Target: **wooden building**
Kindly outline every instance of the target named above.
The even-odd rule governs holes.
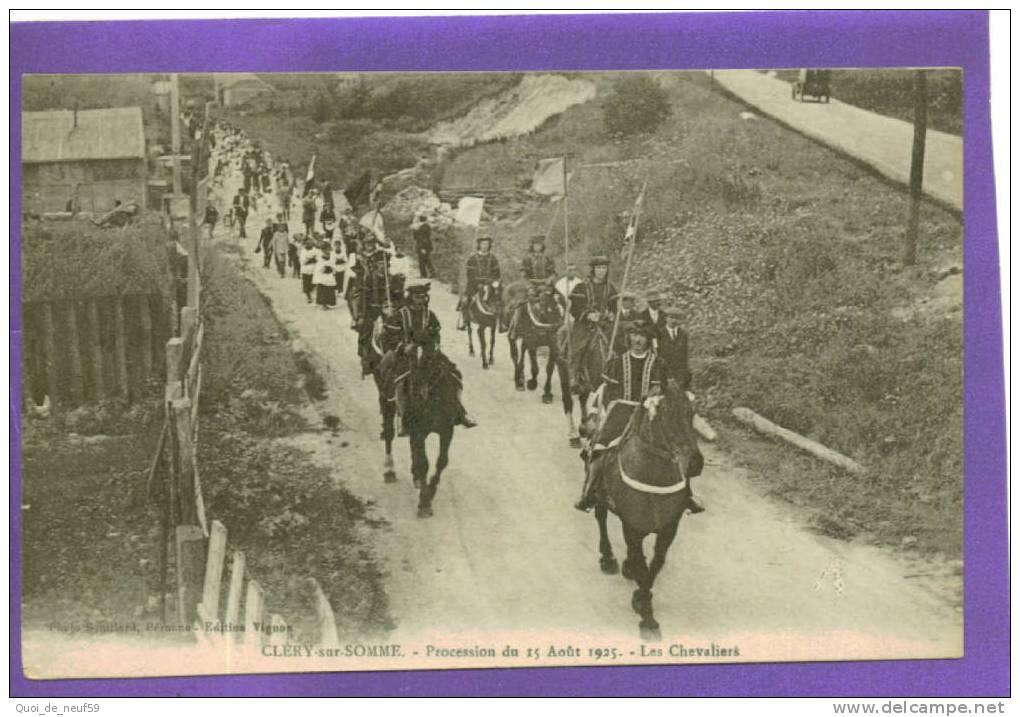
[[[112,208],[116,199],[124,203],[135,202],[146,208],[147,178],[146,146],[142,110],[139,106],[87,110],[60,110],[22,113],[22,166],[23,210],[34,213],[64,211],[69,201],[75,200],[81,211],[103,213]]]
[[[214,78],[217,102],[224,107],[233,107],[245,104],[258,95],[273,89],[271,85],[253,73],[214,73]]]

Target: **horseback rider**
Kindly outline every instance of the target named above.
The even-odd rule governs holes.
[[[356,313],[354,326],[359,335],[358,344],[358,354],[361,359],[363,375],[371,374],[371,362],[370,357],[372,332],[376,319],[383,314],[384,309],[389,303],[388,289],[389,279],[389,265],[387,253],[379,248],[376,236],[371,233],[365,233],[361,239],[361,249],[358,260],[353,269],[355,280],[352,291],[352,304]]]
[[[464,294],[458,306],[462,314],[464,325],[469,322],[468,310],[471,302],[475,297],[482,285],[498,282],[501,278],[501,272],[498,260],[491,253],[492,241],[491,237],[483,236],[476,239],[476,253],[467,258],[465,266],[466,272],[466,285]]]
[[[574,320],[571,330],[570,338],[572,346],[569,369],[572,386],[572,390],[576,391],[579,384],[579,371],[582,364],[582,359],[598,331],[606,333],[610,330],[617,303],[617,291],[609,280],[609,259],[604,256],[595,256],[589,261],[590,271],[589,276],[572,290],[569,297],[569,311]],[[596,381],[598,377],[588,377],[592,382]]]
[[[393,361],[394,375],[405,374],[416,355],[416,348],[420,346],[424,352],[439,360],[446,371],[454,377],[459,385],[463,386],[462,375],[455,365],[439,348],[440,343],[441,325],[436,315],[429,307],[430,282],[419,280],[406,286],[407,303],[398,310],[388,309],[384,325],[384,348],[394,351],[394,358],[384,358],[385,363]],[[461,390],[457,394],[459,409],[458,424],[466,428],[474,427],[478,423],[471,418],[461,402]],[[398,381],[395,390],[397,404],[401,416],[405,405],[404,384]],[[399,435],[407,435],[406,428],[402,426]]]
[[[607,364],[602,377],[601,400],[603,419],[590,440],[586,458],[587,472],[582,498],[574,505],[578,510],[585,511],[593,508],[598,499],[599,477],[602,459],[606,452],[623,433],[635,408],[648,396],[662,393],[664,378],[661,362],[651,347],[653,328],[641,319],[626,324],[624,328],[627,337],[628,349],[623,355],[613,357]]]
[[[521,273],[524,279],[531,281],[552,281],[555,276],[555,267],[553,259],[545,254],[545,238],[540,235],[532,236],[529,247],[529,251],[521,261]]]

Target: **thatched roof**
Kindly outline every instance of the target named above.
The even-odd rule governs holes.
[[[139,158],[145,158],[145,140],[142,111],[139,106],[86,110],[60,110],[22,113],[22,163],[28,163]]]

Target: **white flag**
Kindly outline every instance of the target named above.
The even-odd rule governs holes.
[[[311,181],[314,177],[314,167],[315,163],[316,155],[313,154],[307,171],[306,178],[306,183]]]
[[[387,243],[385,234],[384,221],[381,212],[373,210],[362,216],[360,220],[360,225],[372,231],[381,243]]]
[[[456,220],[459,224],[479,227],[484,203],[484,198],[478,197],[462,197],[459,201],[456,214]]]
[[[566,190],[564,168],[564,159],[562,158],[546,159],[540,160],[533,179],[532,189],[536,194],[551,195],[564,195]]]

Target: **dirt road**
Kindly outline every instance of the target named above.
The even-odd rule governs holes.
[[[907,122],[868,111],[833,99],[829,104],[793,101],[789,83],[753,70],[724,70],[714,72],[713,77],[720,85],[744,101],[809,137],[835,148],[870,165],[889,178],[904,184],[909,182],[913,133],[913,125]],[[923,191],[957,210],[963,209],[963,138],[928,128],[926,139]]]
[[[632,583],[600,574],[595,520],[572,509],[583,477],[577,451],[568,447],[566,424],[559,403],[542,405],[538,392],[516,393],[504,336],[497,339],[496,366],[486,372],[467,352],[466,335],[455,330],[455,297],[434,280],[431,302],[443,325],[443,349],[465,373],[465,402],[481,425],[471,430],[458,429],[430,520],[415,517],[417,494],[411,487],[406,439],[395,444],[398,484],[384,484],[375,387],[371,379],[361,380],[353,333],[345,306],[326,311],[306,303],[297,281],[263,269],[251,236],[241,248],[242,270],[271,301],[275,311],[292,335],[314,354],[327,380],[329,396],[322,409],[340,417],[344,429],[338,438],[304,439],[303,445],[337,468],[337,477],[351,490],[375,502],[377,513],[390,524],[377,548],[388,571],[388,591],[397,628],[387,640],[401,644],[411,661],[373,667],[407,668],[419,658],[427,667],[492,665],[492,660],[475,658],[425,659],[426,646],[519,646],[575,645],[620,647],[620,662],[706,660],[666,655],[642,658],[635,615],[629,605]],[[664,645],[739,647],[741,660],[780,660],[949,657],[962,655],[962,615],[937,594],[906,576],[906,564],[878,549],[821,537],[803,530],[794,514],[759,495],[742,469],[711,445],[703,445],[707,466],[694,486],[709,512],[682,520],[679,535],[654,591]],[[618,557],[625,552],[618,522],[610,520]],[[543,657],[541,664],[579,664],[578,659]],[[503,663],[530,664],[523,657]],[[428,443],[434,460],[435,438]]]

